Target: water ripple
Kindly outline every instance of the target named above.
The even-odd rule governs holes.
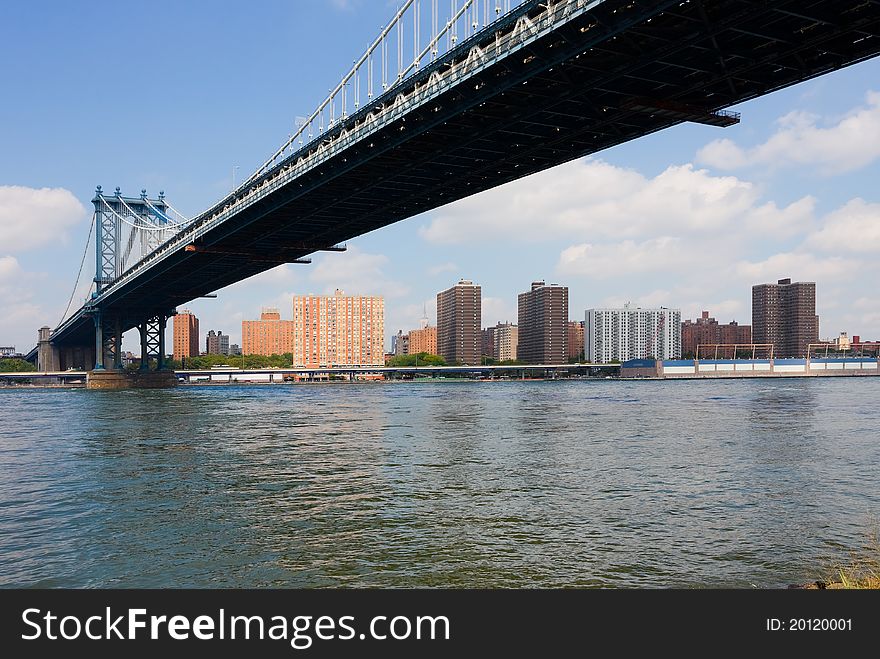
[[[821,560],[859,544],[880,514],[880,443],[878,437],[880,378],[811,380],[752,380],[679,383],[600,381],[193,387],[167,391],[0,390],[5,415],[0,426],[0,586],[61,587],[418,587],[748,587],[753,584],[780,586],[813,578]]]

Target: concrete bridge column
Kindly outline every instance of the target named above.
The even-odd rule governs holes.
[[[38,336],[37,369],[42,372],[54,372],[60,370],[60,358],[58,349],[50,343],[50,338],[51,330],[47,325],[39,329]]]

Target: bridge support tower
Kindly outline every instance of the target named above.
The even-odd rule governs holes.
[[[137,370],[126,370],[123,365],[121,346],[122,342],[122,327],[131,323],[125,323],[121,316],[96,310],[94,313],[96,358],[94,369],[88,372],[87,389],[98,389],[166,388],[177,386],[177,376],[167,367],[165,347],[165,333],[169,314],[164,313],[155,315],[141,321],[137,326],[140,335],[141,363]]]

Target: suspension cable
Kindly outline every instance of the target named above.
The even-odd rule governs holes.
[[[172,208],[167,202],[166,206],[183,219],[185,223],[179,223],[172,219],[165,213],[151,203],[148,199],[143,199],[147,206],[168,223],[169,226],[180,227],[186,226],[191,221]]]
[[[118,199],[125,209],[134,217],[144,223],[137,228],[147,229],[158,228],[156,229],[164,230],[176,228],[182,228],[183,224],[173,223],[163,226],[154,225],[149,222],[141,215],[135,212],[125,201],[121,196]]]
[[[188,218],[171,205],[166,199],[164,202],[167,208],[169,209],[176,215],[183,220],[185,224],[189,224],[192,220],[191,218]]]
[[[92,233],[93,232],[96,218],[96,214],[94,213],[91,221],[88,235],[84,251],[75,283],[66,307],[58,324],[59,327],[66,318],[76,292],[83,269],[86,258],[88,254]]]
[[[133,228],[148,231],[164,232],[174,229],[180,229],[184,227],[184,224],[170,224],[163,226],[158,226],[147,223],[139,224],[131,221],[117,212],[109,203],[105,197],[99,196],[104,203],[109,212],[115,216],[119,220],[125,224]],[[134,217],[140,218],[140,216],[132,211],[124,201],[120,199],[124,206],[131,212]]]

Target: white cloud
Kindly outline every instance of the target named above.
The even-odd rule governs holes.
[[[674,299],[674,295],[670,291],[663,289],[659,289],[633,297],[629,297],[616,295],[607,297],[602,301],[602,306],[609,307],[621,307],[627,304],[644,308],[654,308],[663,306],[668,307],[672,306],[670,300]]]
[[[760,165],[774,168],[802,165],[818,166],[820,173],[827,175],[841,174],[859,169],[880,158],[880,93],[871,91],[866,94],[866,104],[852,111],[832,125],[819,126],[820,118],[815,115],[797,111],[787,114],[777,121],[778,129],[766,142],[752,147],[745,148],[726,138],[713,141],[697,152],[697,161],[722,170],[733,170],[753,165]]]
[[[785,239],[804,234],[815,225],[814,212],[817,200],[811,196],[806,196],[781,209],[773,202],[769,202],[758,207],[748,213],[744,219],[744,228],[750,236],[761,235],[765,240],[769,238]]]
[[[503,186],[461,201],[435,213],[428,225],[419,229],[423,239],[436,244],[459,244],[477,241],[515,241],[526,243],[564,238],[593,242],[603,239],[641,239],[686,232],[690,234],[718,234],[745,221],[780,227],[787,233],[795,220],[812,211],[812,199],[805,198],[782,210],[772,204],[759,205],[760,190],[752,183],[730,176],[715,176],[689,165],[672,166],[653,178],[594,159],[573,162],[535,175],[526,180]]]
[[[789,277],[794,281],[834,282],[851,278],[859,270],[859,265],[850,260],[839,257],[818,257],[810,253],[785,252],[776,254],[759,261],[741,260],[734,265],[734,272],[743,282],[760,283],[774,283],[780,278]]]
[[[0,310],[0,342],[4,345],[15,345],[19,351],[26,352],[36,344],[37,329],[47,322],[45,313],[41,306],[35,303],[32,288],[24,283],[32,281],[34,277],[23,269],[16,258],[12,256],[2,256],[0,260]]]
[[[80,222],[87,216],[86,209],[68,190],[59,188],[44,188],[38,189],[19,186],[0,186],[0,233],[6,250],[19,252],[54,243],[66,237],[66,230]]]
[[[693,262],[680,238],[663,237],[637,243],[631,240],[610,244],[600,244],[584,243],[572,246],[562,251],[556,268],[562,275],[575,276],[587,276],[599,279],[606,279],[658,271],[667,271],[672,266],[678,268]]]
[[[499,322],[510,322],[516,324],[518,321],[518,312],[513,303],[504,298],[492,297],[483,296],[481,300],[481,318],[483,327],[495,326]]]
[[[455,272],[459,269],[458,265],[452,262],[444,263],[432,266],[427,269],[427,273],[432,276],[436,276],[443,273],[448,272]]]
[[[276,286],[280,285],[291,286],[297,284],[301,279],[295,268],[302,268],[302,265],[297,265],[283,264],[265,271],[235,284],[233,286],[241,287],[254,286]]]
[[[818,251],[829,252],[871,252],[875,254],[880,252],[880,204],[866,202],[859,197],[850,201],[842,207],[825,217],[821,228],[808,236],[806,244]]]
[[[386,305],[386,317],[394,320],[395,324],[401,325],[392,331],[396,333],[397,328],[406,331],[419,328],[419,324],[423,317],[427,315],[429,325],[436,326],[436,297],[431,297],[419,303],[406,304],[401,306],[393,305],[392,306]]]
[[[398,298],[408,293],[409,287],[390,278],[383,272],[390,262],[387,256],[380,254],[370,254],[350,246],[346,253],[325,255],[313,266],[309,274],[309,280],[321,286],[323,293],[331,294],[337,288],[353,295],[382,295],[387,298]]]

